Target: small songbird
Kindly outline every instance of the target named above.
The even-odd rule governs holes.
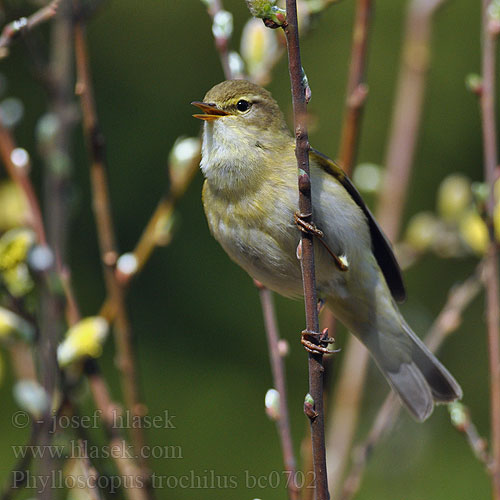
[[[297,164],[295,154],[295,141],[288,129],[279,106],[266,89],[244,80],[229,80],[214,86],[205,96],[203,102],[192,102],[205,113],[193,115],[204,121],[201,169],[206,179],[203,188],[203,204],[211,233],[231,258],[254,278],[270,289],[289,297],[297,297],[303,294],[299,255],[300,229],[307,230],[307,226],[298,214]],[[424,345],[403,319],[395,303],[406,298],[400,270],[389,243],[356,189],[346,175],[332,160],[312,148],[309,153],[313,204],[313,226],[308,229],[314,231],[316,272],[317,293],[334,314],[368,349],[391,386],[414,417],[421,422],[431,414],[435,402],[448,403],[462,397],[461,388],[449,372]]]

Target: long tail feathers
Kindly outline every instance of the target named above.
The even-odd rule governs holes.
[[[381,367],[391,386],[414,417],[419,421],[423,421],[429,417],[432,412],[434,403],[448,403],[462,397],[462,390],[454,378],[405,323],[404,330],[412,340],[411,362],[404,362],[400,364],[397,371],[384,369],[383,364]]]

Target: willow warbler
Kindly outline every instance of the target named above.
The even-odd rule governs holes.
[[[192,102],[205,113],[193,115],[204,121],[201,169],[206,179],[203,188],[203,204],[211,232],[230,257],[252,277],[283,296],[296,297],[302,294],[301,268],[297,256],[300,234],[295,216],[298,205],[297,170],[294,139],[290,133],[277,103],[268,91],[244,79],[221,82],[209,91],[202,102]],[[312,148],[309,154],[311,175],[314,223],[323,233],[322,244],[315,244],[316,277],[318,294],[335,315],[368,349],[391,386],[414,417],[421,422],[431,414],[435,402],[451,402],[462,396],[461,388],[452,376],[424,345],[405,322],[394,301],[406,298],[400,270],[387,240],[356,189],[341,169],[331,160]]]

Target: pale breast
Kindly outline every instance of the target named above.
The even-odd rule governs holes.
[[[293,202],[287,189],[275,191],[271,198],[261,193],[234,202],[218,199],[206,181],[204,186],[203,197],[205,211],[210,229],[213,235],[232,259],[249,273],[251,277],[258,280],[268,287],[285,296],[299,296],[302,291],[300,265],[296,257],[296,249],[300,236],[293,223]],[[262,201],[271,200],[271,204]]]

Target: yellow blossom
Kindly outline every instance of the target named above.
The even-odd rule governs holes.
[[[110,328],[107,322],[104,318],[97,316],[85,318],[70,328],[67,332],[65,338],[58,348],[57,355],[60,366],[64,367],[73,362],[87,357],[98,358],[102,353],[102,346]]]
[[[484,255],[487,249],[489,240],[488,230],[484,221],[476,211],[468,211],[461,219],[459,225],[460,233],[463,239],[474,252],[479,255]]]
[[[439,223],[434,215],[430,212],[420,212],[411,218],[408,224],[406,232],[406,241],[416,250],[422,252],[426,250],[431,246],[435,239],[439,230]]]
[[[19,187],[13,181],[7,181],[0,183],[0,231],[4,231],[21,225],[25,222],[27,207],[26,201]]]
[[[34,284],[29,273],[26,261],[29,252],[35,242],[34,232],[26,228],[17,228],[10,230],[0,237],[0,277],[11,294],[17,297],[23,296],[30,292],[33,288]]]
[[[439,213],[446,221],[456,221],[460,220],[462,215],[468,208],[472,200],[471,184],[468,178],[460,174],[452,174],[444,179],[439,187],[437,204]]]

